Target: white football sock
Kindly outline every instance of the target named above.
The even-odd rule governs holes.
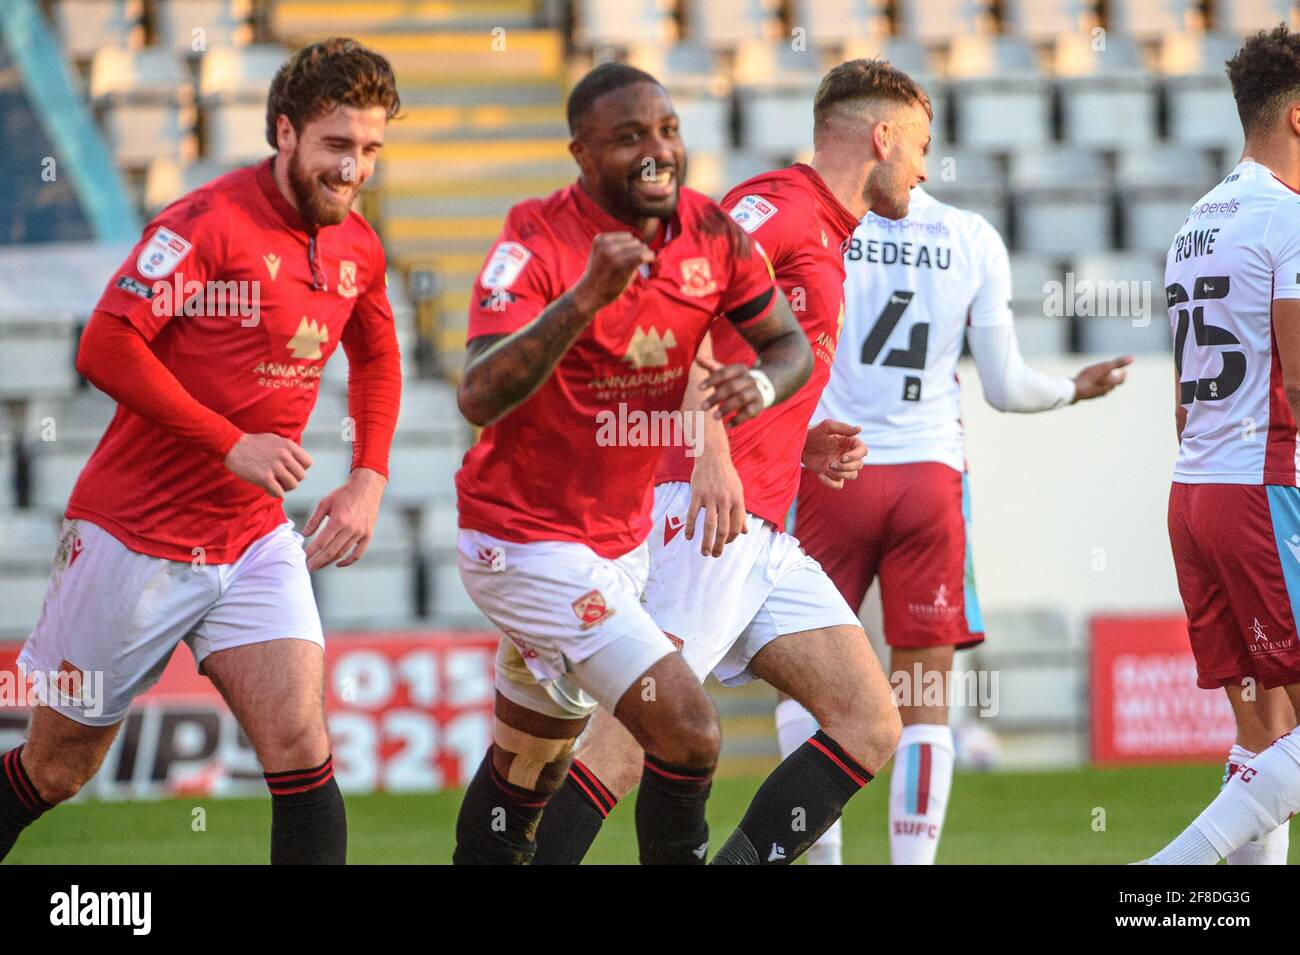
[[[937,724],[905,725],[895,754],[890,790],[889,828],[892,864],[929,865],[934,863],[951,787],[954,761],[954,746],[950,726]]]
[[[1180,836],[1149,860],[1153,864],[1212,864],[1254,839],[1265,837],[1284,824],[1300,806],[1300,730],[1293,730],[1257,755],[1229,779],[1215,799]]]
[[[791,698],[779,702],[775,711],[775,718],[779,749],[783,759],[800,747],[819,730],[818,722],[803,706]],[[841,865],[842,826],[838,819],[804,855],[809,865]]]
[[[1229,853],[1226,859],[1227,865],[1287,865],[1289,846],[1289,821],[1261,838],[1253,839]],[[1256,755],[1238,744],[1234,744],[1230,751],[1225,774],[1225,783]]]

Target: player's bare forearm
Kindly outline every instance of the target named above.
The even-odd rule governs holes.
[[[730,464],[730,449],[725,424],[713,415],[702,413],[707,393],[703,385],[711,370],[718,366],[714,360],[711,337],[707,332],[697,352],[696,361],[690,366],[687,385],[682,402],[682,411],[687,414],[699,413],[697,428],[696,466],[725,462]]]
[[[774,403],[779,403],[792,395],[809,379],[813,366],[813,357],[807,337],[799,325],[784,296],[779,290],[772,308],[767,315],[755,322],[737,329],[758,355],[755,368],[761,368],[772,383],[775,393]]]
[[[501,336],[480,336],[469,343],[465,368],[458,390],[458,406],[466,418],[475,425],[486,426],[497,421],[532,395],[542,384],[568,349],[593,319],[596,309],[588,304],[576,287],[555,299],[530,323],[512,334]]]
[[[1300,421],[1300,299],[1276,299],[1272,302],[1273,332],[1282,374],[1284,392],[1294,420]]]

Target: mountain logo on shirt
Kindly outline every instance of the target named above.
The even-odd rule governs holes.
[[[322,358],[322,345],[328,342],[328,325],[319,325],[314,319],[309,321],[307,317],[303,316],[294,335],[289,341],[287,345],[295,359],[310,360],[318,360]]]
[[[686,295],[696,297],[703,297],[713,294],[717,288],[717,283],[712,279],[710,261],[704,257],[685,259],[681,262],[681,270],[683,282],[679,290]]]
[[[627,361],[636,369],[662,367],[669,364],[668,348],[676,347],[677,343],[671,329],[667,329],[662,336],[652,325],[647,333],[641,326],[637,326],[622,360]]]
[[[339,282],[337,290],[339,295],[343,297],[355,297],[358,293],[356,282],[357,274],[357,266],[355,262],[348,260],[340,260]]]

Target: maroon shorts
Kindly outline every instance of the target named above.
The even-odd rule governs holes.
[[[1268,485],[1173,483],[1170,492],[1168,526],[1180,590],[1188,618],[1190,639],[1201,688],[1214,688],[1251,678],[1266,689],[1300,682],[1300,646],[1297,642],[1296,599],[1300,594],[1300,488]]]
[[[858,610],[875,576],[880,576],[886,642],[892,647],[915,648],[951,645],[961,649],[983,641],[983,626],[975,591],[968,532],[969,502],[966,475],[936,461],[890,465],[867,465],[839,491],[826,487],[814,474],[803,472],[794,515],[793,532],[809,555],[819,562],[851,607]]]

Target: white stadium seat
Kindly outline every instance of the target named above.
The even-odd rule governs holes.
[[[163,44],[178,52],[196,54],[247,44],[253,35],[249,18],[252,12],[252,0],[166,0],[154,4],[156,25]]]
[[[809,45],[824,49],[840,48],[847,39],[885,36],[888,31],[885,0],[794,0],[792,6],[791,29],[804,29]]]
[[[1069,322],[1064,318],[1047,314],[1045,306],[1048,283],[1064,281],[1064,270],[1061,260],[1031,252],[1011,253],[1012,303],[1018,340],[1023,354],[1027,356],[1058,355],[1068,350],[1069,336]]]
[[[143,198],[147,214],[153,215],[176,199],[202,186],[234,168],[235,164],[204,160],[181,162],[176,157],[156,157],[147,167]]]
[[[785,41],[754,41],[742,45],[737,51],[735,76],[737,99],[740,110],[741,146],[775,161],[810,146],[812,139],[812,99],[821,77],[820,63],[814,51],[796,51]]]
[[[1119,154],[1116,179],[1120,199],[1121,221],[1125,247],[1134,251],[1166,253],[1174,235],[1185,221],[1188,210],[1218,179],[1216,168],[1202,151],[1170,146],[1156,149],[1141,148]]]
[[[923,187],[941,201],[976,212],[985,217],[1004,238],[1008,237],[1007,192],[1004,173],[997,159],[989,154],[953,149],[933,149],[927,160],[928,180]]]
[[[1087,36],[1069,35],[1058,38],[1055,48],[1055,66],[1061,97],[1063,137],[1066,142],[1085,148],[1114,149],[1151,142],[1156,136],[1156,82],[1143,63],[1141,52],[1133,42],[1123,37],[1108,37],[1104,50],[1099,50]]]
[[[139,46],[145,36],[141,21],[143,0],[59,0],[53,6],[54,19],[63,47],[73,59],[80,60],[91,57],[103,48]]]
[[[1100,157],[1074,149],[1053,148],[1045,150],[1018,152],[1011,157],[1009,184],[1016,205],[1018,248],[1043,254],[1064,255],[1102,251],[1111,247],[1112,233],[1111,200],[1107,169]]]
[[[1221,32],[1245,36],[1263,30],[1269,30],[1281,23],[1287,23],[1293,31],[1300,22],[1294,2],[1290,0],[1210,0],[1212,28]]]
[[[192,134],[195,119],[194,90],[187,69],[170,50],[159,48],[136,50],[106,47],[96,53],[91,65],[90,90],[92,101],[102,113],[109,144],[117,161],[128,168],[143,168],[157,156],[171,156],[184,159],[195,158],[195,145]]]
[[[952,41],[959,37],[972,35],[979,31],[986,12],[986,4],[976,0],[898,0],[897,9],[898,31],[900,35],[931,45]]]
[[[1192,9],[1192,0],[1108,0],[1106,27],[1110,33],[1143,41],[1153,41],[1175,32],[1189,28]]]
[[[951,83],[951,107],[954,113],[956,142],[966,148],[1006,151],[1045,144],[1049,140],[1051,108],[1049,86],[1037,66],[1032,50],[1022,42],[1010,38],[966,35],[953,39],[949,56],[948,67]]]
[[[1165,78],[1169,136],[1170,140],[1185,146],[1224,149],[1234,161],[1243,146],[1241,127],[1224,66],[1241,45],[1237,38],[1222,34],[1179,33],[1165,37],[1160,50],[1160,66]]]
[[[409,626],[415,618],[415,562],[409,523],[386,495],[372,539],[363,558],[347,568],[331,566],[313,574],[313,584],[324,625],[329,630],[386,629]]]
[[[575,30],[575,42],[579,47],[588,48],[603,46],[628,46],[640,43],[669,43],[673,38],[673,26],[668,11],[670,4],[665,0],[630,0],[614,5],[604,0],[577,0],[574,4]]]
[[[777,0],[709,0],[690,4],[687,9],[687,35],[693,41],[712,48],[731,49],[743,43],[766,39],[775,39],[780,26],[775,17],[778,5]],[[789,45],[790,37],[782,37],[780,41]]]
[[[59,510],[32,511],[0,510],[0,609],[0,636],[18,639],[24,638],[35,624],[39,615],[58,544],[60,523]]]
[[[211,49],[201,61],[199,77],[199,98],[204,101],[219,99],[266,103],[268,87],[281,65],[287,60],[288,50],[276,44],[260,44],[246,47],[223,47]]]
[[[1092,295],[1096,305],[1090,310],[1107,313],[1078,318],[1081,350],[1086,354],[1169,353],[1171,346],[1170,328],[1164,295],[1164,256],[1160,254],[1102,253],[1077,257],[1073,263],[1076,310],[1079,295]]]
[[[76,387],[78,379],[75,369],[75,322],[71,315],[52,313],[41,317],[10,315],[0,312],[0,398],[21,399],[35,395],[64,394]]]
[[[1001,7],[1006,34],[1034,43],[1045,43],[1067,34],[1076,34],[1093,25],[1096,19],[1096,0],[1003,0]]]
[[[205,108],[205,127],[208,157],[215,161],[237,165],[253,163],[271,154],[272,150],[266,139],[266,104],[238,103],[217,103]]]

